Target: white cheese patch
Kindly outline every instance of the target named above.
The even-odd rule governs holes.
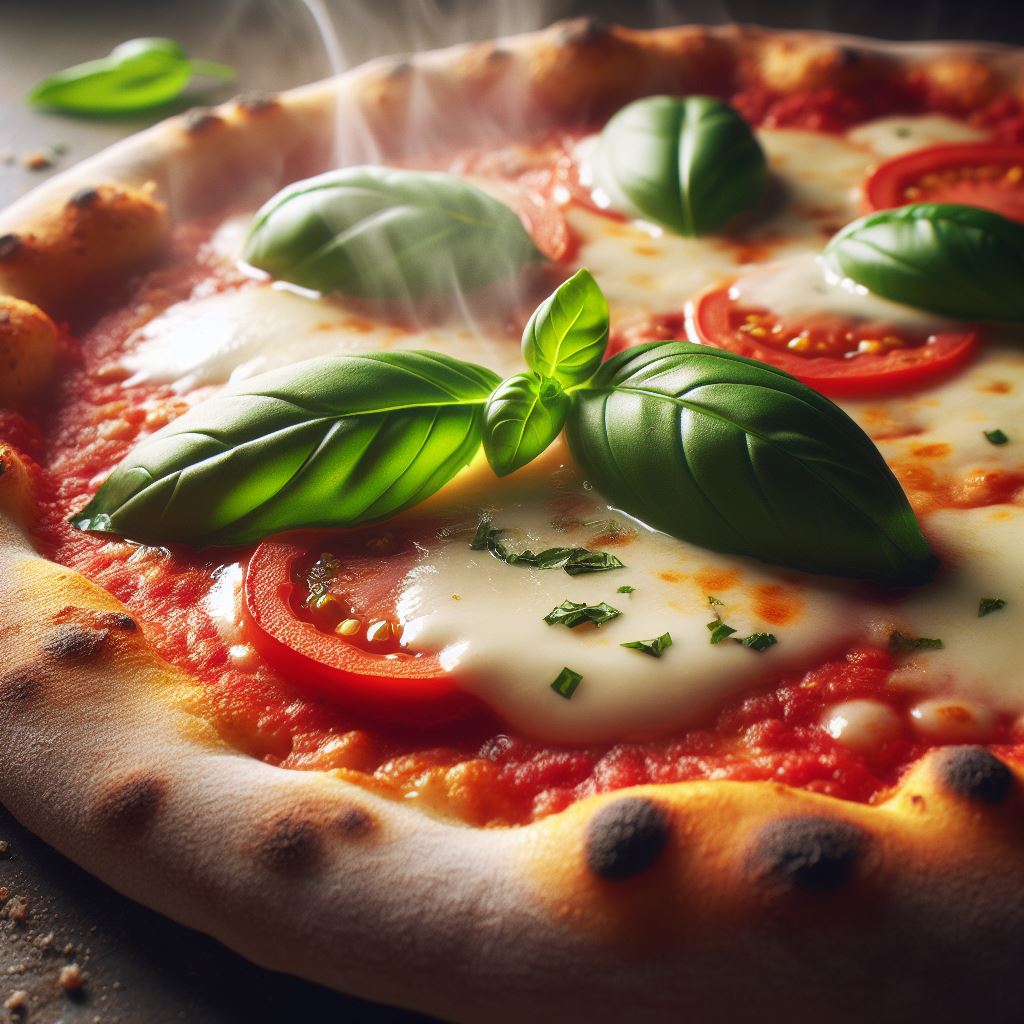
[[[557,447],[540,463],[507,481],[474,467],[426,506],[462,528],[430,546],[409,574],[399,608],[404,640],[418,649],[439,651],[464,683],[518,731],[554,742],[602,742],[666,734],[706,719],[729,697],[818,663],[855,641],[885,642],[891,632],[942,639],[944,648],[907,655],[897,681],[916,695],[914,729],[933,736],[954,703],[969,709],[974,726],[987,727],[995,710],[1024,715],[1024,675],[1017,670],[1016,640],[1024,631],[1024,508],[1013,504],[948,508],[923,516],[924,528],[945,566],[934,584],[884,602],[857,587],[711,552],[641,528],[555,469],[565,450]],[[729,237],[679,238],[648,224],[619,221],[574,206],[567,213],[580,242],[578,263],[592,270],[609,298],[614,323],[681,309],[696,292],[757,263],[783,262],[743,279],[744,298],[796,316],[828,311],[930,331],[940,325],[936,318],[824,284],[813,260],[831,233],[860,213],[859,182],[877,160],[910,146],[974,138],[974,129],[945,117],[887,118],[855,129],[844,138],[790,130],[760,131],[772,173],[772,194],[764,209]],[[335,352],[410,347],[436,349],[510,373],[521,369],[518,340],[459,324],[410,330],[365,320],[341,301],[303,296],[255,281],[234,291],[202,295],[173,307],[141,329],[124,367],[135,381],[168,383],[182,391],[241,378],[309,357]],[[1006,334],[959,376],[909,397],[843,403],[899,470],[933,477],[961,498],[985,474],[1024,472],[1024,345]],[[514,567],[468,547],[473,527],[486,508],[514,548],[580,544],[614,552],[628,568],[586,576]],[[862,750],[893,726],[884,706],[854,707],[849,703],[825,710],[821,727]],[[623,614],[602,627],[546,625],[543,617],[565,599],[613,605]],[[733,642],[710,645],[708,594],[725,602],[718,610],[740,637],[759,630],[775,633],[779,643],[760,654]],[[238,606],[239,573],[223,573],[207,609],[235,644],[228,622]],[[228,264],[237,259],[248,217],[227,220],[209,248]],[[674,643],[659,659],[619,646],[626,641],[650,639],[668,631]],[[584,676],[571,701],[549,688],[563,666]],[[985,596],[1005,599],[1006,608],[979,619],[977,602]],[[626,544],[597,539],[611,524],[633,536]],[[1000,427],[1012,442],[994,447],[983,434]]]
[[[888,158],[914,150],[938,144],[962,143],[987,140],[988,133],[960,121],[942,115],[930,114],[914,116],[901,115],[877,119],[855,127],[846,134],[846,139],[856,145],[864,146],[881,157]]]
[[[785,318],[797,321],[807,317],[838,316],[857,322],[871,321],[926,335],[960,329],[955,323],[912,307],[890,301],[873,294],[850,279],[838,278],[825,270],[819,253],[807,252],[784,259],[741,275],[730,290],[730,296],[745,306],[765,308]]]
[[[370,320],[331,298],[313,298],[261,282],[253,282],[231,290],[193,298],[172,306],[136,331],[135,347],[121,362],[130,384],[164,382],[182,393],[206,385],[229,383],[313,357],[394,349],[427,349],[441,351],[467,361],[484,363],[498,369],[518,368],[520,357],[518,339],[462,325],[417,330]]]

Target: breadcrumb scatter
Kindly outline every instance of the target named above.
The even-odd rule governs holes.
[[[51,157],[44,153],[36,151],[24,155],[23,159],[23,163],[26,168],[32,170],[42,170],[50,168],[53,164]]]
[[[72,963],[61,968],[59,975],[59,982],[60,986],[65,992],[72,993],[79,992],[84,988],[86,981],[86,977],[77,963]]]
[[[30,903],[28,899],[22,896],[14,896],[10,900],[5,909],[5,914],[9,919],[18,923],[23,923],[28,920]]]
[[[28,1004],[28,991],[19,989],[12,992],[7,998],[4,1003],[4,1007],[13,1013],[20,1013],[26,1009]]]

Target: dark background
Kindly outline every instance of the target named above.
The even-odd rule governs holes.
[[[375,56],[535,29],[559,18],[590,14],[633,25],[741,21],[773,26],[825,29],[893,39],[966,38],[1024,44],[1024,5],[1017,0],[995,3],[961,0],[862,2],[835,0],[766,3],[753,0],[591,2],[514,0],[325,0],[319,7],[321,21],[333,27],[334,39],[325,47],[315,16],[316,0],[177,0],[166,2],[80,0],[0,0],[0,208],[45,178],[156,119],[85,121],[31,111],[22,100],[32,83],[54,70],[104,54],[122,40],[145,35],[167,35],[180,41],[192,56],[225,61],[239,69],[238,82],[202,98],[217,101],[241,90],[278,90],[308,82]],[[259,1024],[263,1022],[415,1022],[426,1018],[360,1002],[254,967],[207,938],[188,931],[120,897],[29,835],[0,807],[0,867],[0,885],[8,888],[7,910],[0,913],[0,1005],[18,988],[30,993],[26,1023],[127,1024]],[[57,983],[61,965],[80,963],[89,977],[82,997],[70,998]],[[30,171],[21,162],[28,153],[49,151],[63,147],[50,170]],[[9,908],[28,900],[26,920],[13,920]],[[193,93],[182,105],[199,100]]]

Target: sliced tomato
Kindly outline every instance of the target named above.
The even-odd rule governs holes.
[[[930,335],[914,334],[880,323],[867,322],[856,324],[839,317],[816,317],[801,323],[789,323],[767,309],[744,307],[732,297],[730,285],[717,285],[700,294],[688,308],[687,329],[693,340],[777,366],[824,394],[837,397],[866,397],[925,386],[955,372],[970,360],[978,345],[978,329],[968,326],[961,331]]]
[[[880,164],[864,184],[865,201],[870,210],[891,208],[917,202],[959,203],[988,209],[1014,220],[1024,221],[1024,145],[996,143],[940,144],[901,155]]]
[[[328,699],[402,721],[434,722],[454,717],[466,710],[473,701],[458,690],[454,676],[442,664],[439,654],[412,650],[402,644],[396,607],[405,577],[417,555],[412,539],[378,528],[358,531],[301,531],[269,537],[256,548],[245,571],[244,600],[251,639],[271,665],[298,685]]]
[[[553,170],[542,168],[525,172],[514,179],[496,178],[479,179],[480,187],[514,210],[537,247],[547,258],[555,262],[567,259],[574,247],[574,241],[563,212],[563,208],[554,197]]]

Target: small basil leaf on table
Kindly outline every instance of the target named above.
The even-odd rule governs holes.
[[[279,531],[307,526],[349,526],[386,518],[429,497],[470,461],[479,449],[484,404],[498,377],[489,370],[437,354],[409,351],[341,356],[312,360],[250,379],[197,406],[138,445],[113,472],[90,503],[71,520],[80,529],[116,534],[149,543],[190,542],[208,545],[248,543]]]
[[[867,579],[892,586],[923,582],[936,564],[902,489],[868,436],[837,406],[779,369],[729,353],[683,342],[665,342],[631,348],[605,363],[586,387],[575,391],[566,429],[572,452],[590,482],[613,504],[655,528],[711,550],[743,554],[806,571]]]
[[[354,297],[394,300],[446,295],[472,290],[513,275],[525,265],[544,259],[512,210],[476,187],[444,173],[402,170],[376,166],[360,166],[333,171],[290,185],[269,200],[255,216],[244,246],[244,260],[276,278],[323,293],[335,292]]]
[[[162,105],[178,97],[195,73],[229,80],[235,76],[232,68],[215,62],[190,60],[182,47],[172,40],[161,38],[140,38],[120,44],[107,57],[74,66],[44,79],[33,88],[28,98],[35,105],[71,113],[91,115],[114,115],[134,113]]]
[[[582,269],[564,282],[537,307],[523,332],[522,348],[525,361],[539,376],[553,379],[565,386],[582,384],[595,372],[604,356],[609,334],[609,309],[603,293],[588,270]]]
[[[686,236],[697,236],[717,230],[738,213],[758,206],[763,195],[767,178],[765,156],[751,128],[738,112],[719,99],[703,96],[678,97],[656,96],[635,101],[622,109],[607,124],[599,137],[594,160],[594,182],[608,194],[614,206]]]
[[[914,204],[870,214],[847,225],[830,240],[824,252],[825,269],[837,276],[851,280],[884,298],[950,317],[972,320],[1024,320],[1024,226],[988,210],[956,204]]]
[[[571,401],[556,381],[539,377],[534,373],[522,373],[501,382],[488,399],[484,414],[483,444],[486,455],[496,475],[505,476],[524,466],[546,450],[562,430]]]

